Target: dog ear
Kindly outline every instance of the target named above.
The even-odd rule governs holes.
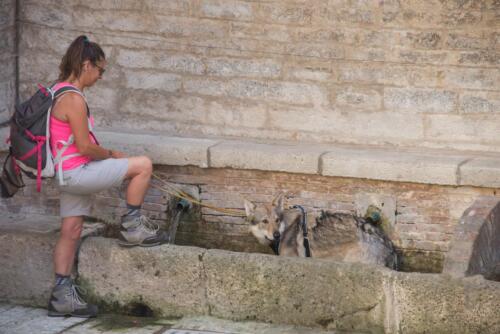
[[[275,207],[276,211],[276,212],[280,213],[284,211],[284,200],[285,194],[282,192],[281,191],[275,198],[272,203],[272,206]]]
[[[256,208],[256,205],[253,203],[245,199],[244,201],[244,205],[246,214],[249,218],[253,216]]]

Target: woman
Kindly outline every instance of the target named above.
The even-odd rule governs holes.
[[[125,179],[130,179],[126,194],[128,213],[121,218],[120,244],[124,246],[152,246],[160,244],[164,239],[164,234],[140,212],[152,172],[152,162],[147,156],[128,157],[122,152],[110,150],[98,145],[89,128],[94,122],[89,113],[83,93],[85,89],[94,85],[104,74],[106,66],[105,54],[97,43],[92,42],[85,36],[78,36],[69,47],[61,62],[59,80],[53,88],[54,92],[68,85],[79,90],[65,92],[58,96],[52,108],[50,124],[50,143],[54,157],[60,151],[62,143],[71,143],[70,137],[74,138],[74,142],[67,147],[62,155],[62,176],[63,182],[60,186],[60,211],[62,222],[61,233],[54,252],[55,283],[49,303],[49,316],[67,316],[92,317],[97,315],[97,306],[84,302],[70,276],[83,225],[83,216],[91,214],[91,194],[119,185]],[[56,174],[60,174],[59,170],[56,166]]]

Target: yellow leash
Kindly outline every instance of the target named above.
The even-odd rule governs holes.
[[[246,214],[244,210],[233,209],[221,208],[211,205],[203,203],[197,200],[192,196],[177,188],[171,183],[164,180],[156,174],[154,173],[151,175],[156,179],[160,181],[164,186],[157,185],[151,182],[152,187],[163,191],[169,194],[178,198],[186,200],[194,204],[208,208],[212,210],[234,216],[242,217],[246,217]]]

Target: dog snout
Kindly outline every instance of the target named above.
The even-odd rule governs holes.
[[[279,231],[275,231],[273,234],[274,239],[276,240],[280,239],[280,233]]]

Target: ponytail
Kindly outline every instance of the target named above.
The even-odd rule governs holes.
[[[81,35],[74,40],[69,47],[63,57],[59,67],[60,71],[58,80],[63,81],[69,78],[73,74],[78,78],[81,74],[83,62],[87,60],[94,64],[97,62],[105,59],[105,55],[101,47],[96,42],[90,42],[86,35]]]

